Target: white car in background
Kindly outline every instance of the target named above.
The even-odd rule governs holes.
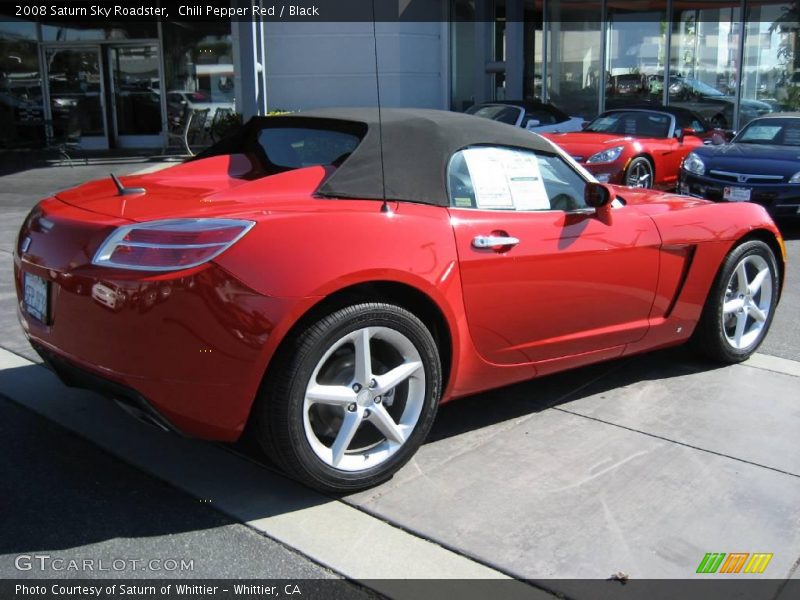
[[[488,103],[477,104],[464,111],[468,114],[487,118],[538,133],[562,133],[580,131],[585,123],[585,119],[578,117],[571,117],[553,105],[548,103],[525,101],[496,101]]]

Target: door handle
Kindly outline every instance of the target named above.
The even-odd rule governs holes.
[[[473,238],[472,245],[478,249],[489,249],[498,250],[504,248],[509,248],[519,244],[520,240],[514,237],[509,236],[491,235],[479,235]]]

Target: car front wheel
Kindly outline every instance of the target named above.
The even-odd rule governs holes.
[[[625,185],[637,188],[653,188],[654,173],[652,165],[648,159],[640,156],[633,159],[630,163],[625,173]]]
[[[725,259],[708,297],[699,323],[692,339],[692,344],[699,352],[716,361],[729,364],[743,361],[750,357],[760,345],[769,330],[777,303],[779,292],[779,280],[776,259],[772,249],[762,241],[754,240],[743,243],[733,249]]]
[[[366,303],[346,307],[331,313],[300,331],[282,351],[270,371],[263,391],[255,408],[258,439],[271,458],[290,475],[312,487],[327,492],[348,493],[378,484],[388,479],[409,460],[428,434],[436,413],[442,380],[439,355],[432,335],[417,317],[403,308],[383,303]]]

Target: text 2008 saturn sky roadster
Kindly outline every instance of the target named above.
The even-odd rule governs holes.
[[[427,110],[335,109],[251,120],[239,132],[186,163],[153,174],[95,181],[42,200],[24,221],[13,256],[20,318],[29,340],[66,383],[98,390],[167,428],[208,440],[236,441],[248,423],[270,457],[295,478],[325,491],[349,492],[385,481],[411,457],[428,433],[440,402],[582,365],[689,341],[714,360],[731,363],[750,357],[766,335],[779,298],[785,259],[782,237],[762,207],[748,203],[720,204],[665,193],[601,185],[555,145],[525,131],[477,117]]]

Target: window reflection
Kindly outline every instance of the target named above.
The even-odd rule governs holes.
[[[100,26],[96,23],[79,23],[59,23],[58,25],[42,24],[42,37],[44,41],[53,42],[86,41],[115,40],[142,39],[157,38],[157,25],[153,22],[135,22],[131,23],[113,22],[107,22]]]
[[[742,90],[739,120],[740,128],[756,117],[774,110],[800,110],[800,62],[798,38],[800,34],[800,6],[797,2],[778,4],[751,2],[747,11],[742,76]]]
[[[639,2],[636,9],[609,7],[608,42],[606,53],[606,64],[605,107],[609,109],[644,103],[661,103],[663,98],[664,63],[666,55],[666,18],[665,1]]]
[[[164,22],[163,27],[163,42],[168,120],[172,127],[179,127],[188,111],[209,109],[208,118],[213,122],[221,108],[225,114],[234,110],[234,74],[230,23],[196,23]]]
[[[550,100],[569,115],[591,118],[597,114],[599,103],[600,64],[601,46],[601,2],[586,2],[579,5],[562,0],[553,0],[547,3],[547,12],[550,23],[550,33],[548,40],[549,71],[548,72]]]
[[[32,22],[10,21],[0,21],[0,121],[3,125],[0,129],[0,147],[17,147],[42,144],[44,137],[44,121],[42,97],[42,85],[36,39],[36,28]]]

